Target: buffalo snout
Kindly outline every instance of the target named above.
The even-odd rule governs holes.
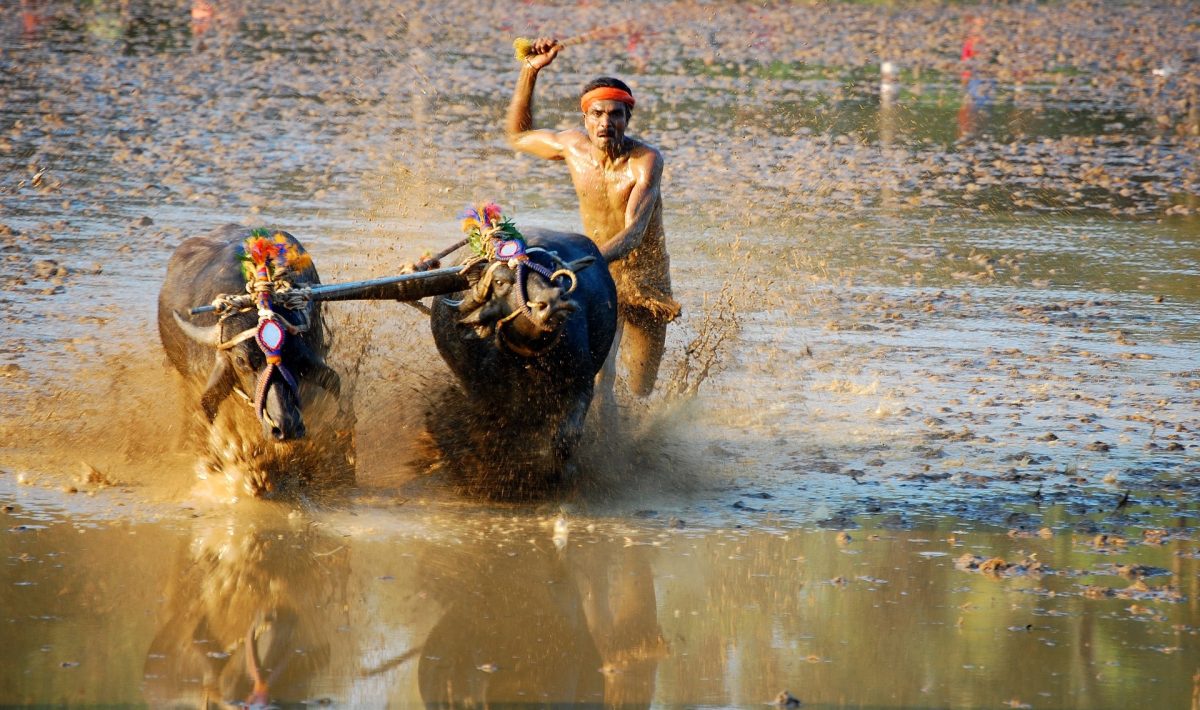
[[[280,378],[272,381],[268,388],[263,406],[261,421],[265,439],[281,443],[305,438],[306,430],[301,413],[299,401],[289,385]]]
[[[264,423],[265,430],[264,435],[277,442],[283,442],[305,438],[306,433],[306,429],[303,422],[297,422],[291,426],[282,426],[265,422]]]
[[[528,305],[533,323],[541,329],[547,331],[553,331],[562,327],[570,316],[578,309],[578,305],[558,288],[553,288],[544,292],[535,300],[529,300]]]

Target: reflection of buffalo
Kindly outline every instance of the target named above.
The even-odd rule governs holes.
[[[432,330],[437,347],[467,395],[452,406],[434,416],[429,427],[448,457],[463,465],[478,485],[510,495],[533,492],[558,479],[579,441],[594,391],[594,380],[608,354],[616,329],[616,293],[613,280],[596,246],[584,236],[533,229],[526,232],[530,259],[540,267],[515,269],[502,262],[491,262],[460,300],[436,299],[432,316]]]
[[[150,705],[160,707],[205,707],[241,704],[265,708],[268,700],[300,701],[310,698],[332,657],[336,626],[347,621],[336,617],[346,603],[346,579],[349,573],[348,553],[331,541],[328,546],[335,552],[319,557],[311,554],[312,547],[321,546],[319,536],[285,529],[255,530],[251,526],[214,527],[194,539],[165,593],[165,616],[147,654],[145,665],[145,693]]]
[[[340,464],[346,465],[350,434],[324,430],[319,433],[330,442],[314,442],[308,447],[288,445],[306,436],[306,426],[302,410],[314,401],[314,385],[336,396],[340,389],[340,378],[324,361],[328,345],[319,303],[307,302],[289,308],[277,301],[273,308],[276,323],[286,328],[279,365],[272,366],[254,334],[260,326],[260,317],[254,308],[217,317],[214,313],[188,317],[189,308],[208,303],[221,294],[242,295],[247,291],[247,279],[243,272],[245,241],[252,233],[237,225],[228,225],[205,235],[185,240],[172,255],[158,301],[158,327],[164,350],[173,367],[183,376],[200,417],[209,431],[209,473],[220,469],[219,454],[240,447],[237,455],[262,464],[245,483],[256,493],[275,485],[267,462],[276,458],[289,467],[302,457],[310,461],[313,450],[343,449]],[[319,283],[319,277],[302,247],[291,235],[280,232],[285,247],[304,257],[305,268],[289,276],[294,285]],[[234,404],[226,407],[229,426],[213,427],[223,403],[232,399]],[[255,433],[249,416],[257,416],[261,437]],[[331,447],[333,438],[343,442]]]
[[[648,706],[654,697],[656,670],[665,650],[657,618],[657,608],[648,550],[599,543],[569,550],[566,556],[551,550],[541,552],[525,550],[515,555],[504,549],[472,550],[456,555],[439,548],[421,575],[430,579],[430,596],[446,608],[421,648],[418,675],[421,696],[426,705],[470,707],[515,704]]]

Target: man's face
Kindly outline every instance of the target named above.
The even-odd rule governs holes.
[[[629,116],[627,107],[624,103],[614,100],[600,100],[592,103],[584,116],[584,125],[590,140],[593,146],[602,150],[614,149],[622,145]]]

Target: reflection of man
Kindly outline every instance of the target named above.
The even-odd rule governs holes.
[[[628,548],[615,555],[597,546],[586,548],[581,548],[572,555],[570,562],[581,598],[588,627],[604,662],[605,680],[604,700],[607,707],[649,707],[655,696],[656,674],[659,662],[667,655],[668,647],[658,622],[653,572],[647,548]]]
[[[415,579],[421,580],[422,597],[444,610],[415,654],[407,653],[378,667],[382,671],[416,657],[419,694],[427,707],[510,706],[536,698],[539,706],[581,706],[615,708],[649,707],[655,696],[657,669],[668,650],[658,620],[652,563],[654,548],[623,545],[617,538],[575,547],[537,549],[511,557],[510,546],[481,541],[464,545],[423,547]],[[481,577],[490,581],[485,587],[476,583]]]
[[[984,19],[981,15],[969,18],[967,31],[963,43],[960,55],[960,61],[962,66],[961,79],[966,92],[964,99],[968,99],[977,103],[984,103],[990,98],[991,80],[981,74],[983,59],[981,53],[981,45],[984,39]]]
[[[507,113],[506,134],[513,148],[546,159],[565,161],[580,201],[580,210],[585,232],[599,246],[612,271],[618,290],[619,316],[617,336],[600,378],[604,396],[610,396],[619,348],[631,390],[640,397],[652,392],[664,351],[666,324],[679,315],[680,306],[672,299],[660,193],[663,158],[658,149],[624,134],[635,102],[629,87],[619,80],[604,76],[585,85],[581,99],[584,127],[561,131],[532,128],[532,95],[538,72],[553,61],[563,46],[551,39],[539,38],[533,45],[533,54],[526,59]]]
[[[191,10],[191,17],[193,30],[194,34],[198,36],[203,34],[211,28],[216,11],[212,3],[207,0],[193,0]]]
[[[37,33],[43,23],[44,19],[41,6],[43,0],[21,0],[20,6],[21,8],[23,32],[27,35],[33,35]]]

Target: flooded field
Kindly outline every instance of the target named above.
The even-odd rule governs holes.
[[[1094,541],[1054,519],[1043,534],[1010,536],[922,519],[919,531],[887,527],[841,532],[796,528],[761,519],[752,525],[695,529],[687,523],[482,511],[473,506],[379,506],[316,516],[255,508],[218,512],[115,507],[70,513],[34,493],[39,512],[9,513],[5,547],[5,702],[148,704],[173,707],[247,701],[258,678],[278,703],[333,704],[356,707],[454,703],[715,706],[753,706],[773,702],[782,690],[814,707],[1174,707],[1190,698],[1195,663],[1197,546],[1173,527],[1156,538]]]
[[[44,2],[9,5],[0,19],[0,572],[0,703],[199,706],[325,703],[353,707],[458,704],[787,705],[787,693],[809,707],[1186,707],[1200,695],[1197,505],[1200,475],[1200,164],[1195,7],[1185,2],[1135,6],[1054,3],[987,8],[988,95],[965,102],[957,58],[970,6],[784,6],[664,1],[617,15],[601,4]],[[495,199],[521,224],[579,230],[574,192],[562,166],[511,153],[500,122],[517,74],[510,47],[513,36],[570,35],[620,22],[619,33],[567,49],[538,83],[537,124],[575,126],[579,86],[599,72],[625,77],[639,99],[629,132],[663,148],[665,222],[681,319],[671,326],[659,391],[646,403],[623,397],[622,435],[586,434],[572,487],[528,504],[488,503],[455,488],[455,459],[432,449],[427,431],[450,375],[433,346],[426,315],[402,303],[334,303],[325,308],[346,401],[354,403],[357,481],[255,501],[219,476],[199,482],[179,389],[160,348],[154,306],[170,252],[181,239],[231,222],[284,227],[306,244],[327,282],[384,276],[459,239],[456,216],[466,203]],[[880,95],[880,63],[899,65],[898,88]]]

